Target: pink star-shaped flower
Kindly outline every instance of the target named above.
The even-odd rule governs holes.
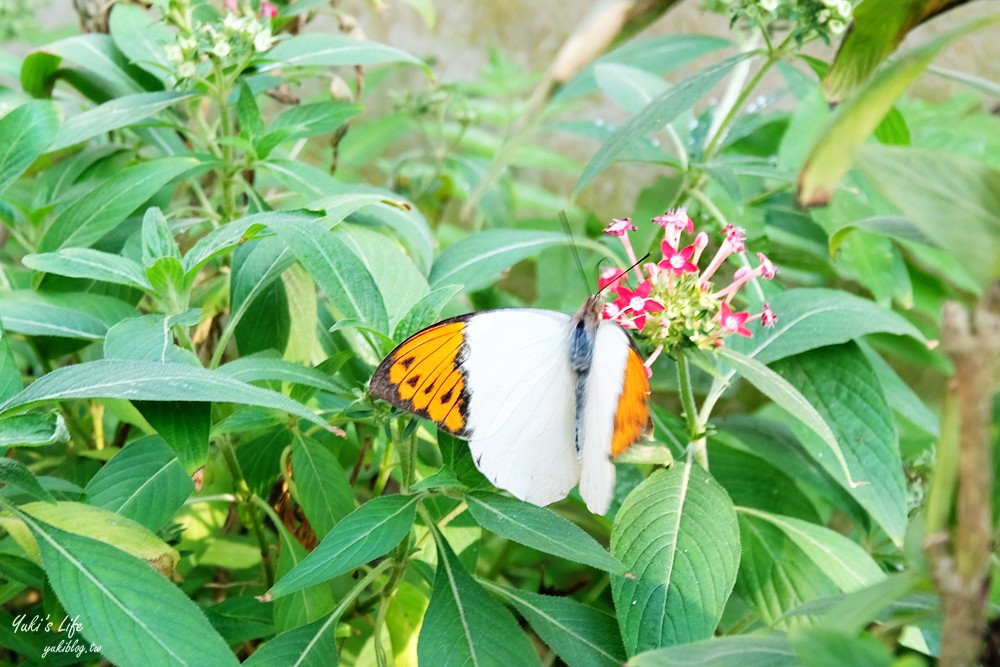
[[[634,292],[621,285],[617,290],[619,297],[614,304],[619,307],[622,315],[628,315],[636,329],[640,330],[644,327],[646,320],[646,315],[661,312],[665,309],[663,305],[649,297],[652,287],[652,282],[647,280],[641,283]]]
[[[636,231],[637,227],[633,225],[629,217],[626,217],[622,219],[612,219],[611,223],[604,229],[604,233],[620,237],[625,235],[629,231]]]
[[[721,326],[724,331],[746,337],[751,337],[753,333],[744,325],[749,316],[749,312],[743,312],[733,313],[728,303],[722,302],[718,316]]]
[[[762,278],[766,280],[770,280],[774,278],[777,272],[777,268],[763,253],[759,252],[755,254],[760,262],[758,270]]]
[[[697,272],[697,267],[691,260],[696,249],[694,244],[688,246],[679,251],[664,240],[661,244],[661,249],[664,259],[659,262],[658,266],[664,269],[672,271],[676,275],[681,275],[687,272]]]
[[[724,227],[723,232],[726,241],[732,249],[732,252],[741,253],[745,252],[745,242],[746,232],[744,228],[730,224]]]
[[[761,314],[761,322],[763,327],[768,328],[774,327],[778,320],[778,317],[767,304],[764,304],[762,313]]]

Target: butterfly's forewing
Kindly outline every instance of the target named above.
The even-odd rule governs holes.
[[[580,483],[580,492],[589,509],[596,514],[606,514],[613,497],[616,475],[612,459],[626,450],[645,434],[650,423],[649,400],[650,390],[643,363],[626,332],[615,322],[603,322],[598,328],[594,339],[593,362],[586,380],[585,399],[581,418],[583,425],[582,468]]]
[[[441,428],[468,440],[476,465],[495,485],[530,503],[545,505],[565,497],[579,479],[580,465],[575,452],[575,380],[569,365],[570,317],[559,312],[533,309],[503,309],[464,316],[432,326],[407,339],[381,363],[371,383],[372,394],[406,410],[435,421]],[[446,410],[442,401],[445,397],[456,402]]]
[[[372,394],[400,408],[436,422],[439,427],[459,437],[465,437],[469,394],[462,363],[468,352],[465,340],[468,315],[442,322],[422,330],[406,340],[388,355],[375,372],[370,384]]]

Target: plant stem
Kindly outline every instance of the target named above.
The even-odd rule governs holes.
[[[704,160],[707,161],[714,156],[716,151],[728,132],[732,123],[738,115],[754,90],[772,66],[780,60],[780,53],[771,52],[766,60],[745,85],[719,126],[706,148],[704,154]]]
[[[690,377],[690,371],[687,359],[682,349],[678,349],[675,353],[680,397],[686,422],[688,427],[689,445],[693,450],[694,458],[703,468],[708,469],[706,439],[703,433],[704,429],[698,413]]]

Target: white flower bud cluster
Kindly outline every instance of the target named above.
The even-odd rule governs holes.
[[[224,69],[234,65],[245,64],[253,55],[269,50],[274,42],[270,26],[251,15],[244,15],[228,12],[221,21],[192,24],[190,32],[179,34],[174,44],[166,45],[165,50],[166,59],[175,66],[178,79],[191,79],[197,74],[199,64],[213,59]]]
[[[798,40],[806,39],[808,35],[817,35],[826,40],[831,36],[840,35],[846,30],[852,19],[853,7],[851,0],[706,0],[706,8],[715,11],[731,13],[734,23],[742,19],[752,24],[759,23],[772,29],[790,29]]]

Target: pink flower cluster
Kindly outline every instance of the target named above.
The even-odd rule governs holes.
[[[662,260],[639,266],[628,233],[637,230],[629,218],[613,219],[604,232],[621,239],[630,262],[635,266],[636,289],[629,287],[627,272],[617,268],[606,269],[599,278],[599,289],[608,290],[613,296],[606,305],[603,317],[615,320],[625,328],[634,330],[657,347],[646,368],[664,348],[668,350],[687,341],[704,350],[722,345],[724,336],[731,334],[749,337],[751,333],[746,325],[759,319],[764,327],[773,327],[778,318],[765,303],[761,313],[734,312],[731,303],[741,287],[755,278],[771,280],[778,272],[771,261],[761,253],[756,254],[759,264],[754,268],[745,265],[736,271],[731,282],[720,289],[714,289],[711,279],[730,255],[746,253],[744,229],[729,224],[722,231],[723,238],[718,250],[703,270],[698,269],[702,254],[709,243],[709,236],[703,231],[698,233],[688,245],[681,247],[682,234],[694,234],[694,224],[684,208],[670,210],[651,219],[665,231],[660,247]]]

